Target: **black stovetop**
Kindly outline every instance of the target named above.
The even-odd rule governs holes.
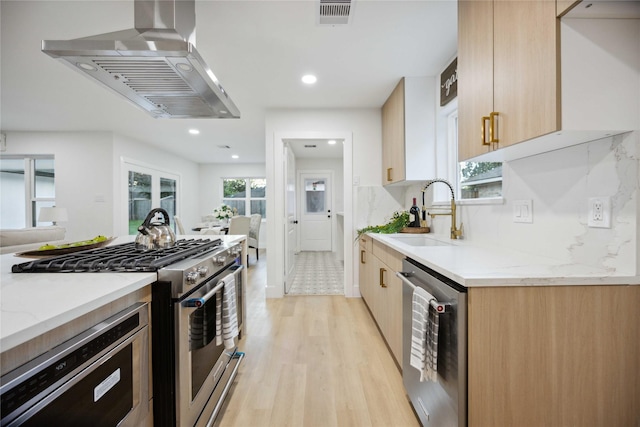
[[[59,256],[51,257],[13,265],[12,273],[40,273],[63,272],[152,272],[179,261],[212,249],[222,244],[221,239],[210,240],[206,239],[179,239],[173,247],[147,251],[136,250],[134,242],[81,251]]]

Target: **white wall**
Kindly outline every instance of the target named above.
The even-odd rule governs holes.
[[[179,175],[181,180],[179,212],[188,221],[196,222],[200,216],[199,198],[198,164],[182,159],[141,142],[107,132],[7,132],[7,151],[2,154],[53,154],[55,158],[55,169],[56,205],[68,208],[69,222],[59,224],[67,229],[65,240],[83,240],[99,234],[110,236],[123,234],[121,220],[128,210],[122,203],[122,194],[127,183],[122,183],[120,170],[121,158],[125,158]]]
[[[222,183],[222,178],[262,178],[266,177],[266,169],[265,164],[228,163],[230,164],[201,164],[199,167],[198,179],[201,190],[199,196],[199,215],[196,222],[200,222],[201,217],[212,212],[217,207],[222,203],[223,194],[222,193],[223,188]],[[267,247],[267,230],[268,218],[263,218],[260,230],[259,243],[259,247],[263,248]],[[267,193],[268,195],[272,184],[267,180]]]
[[[66,240],[83,240],[99,234],[110,236],[114,235],[113,222],[114,205],[113,194],[114,185],[112,177],[112,134],[108,132],[6,132],[7,140],[7,150],[2,154],[53,154],[55,158],[55,170],[56,206],[68,208],[69,222],[58,224],[66,229]]]

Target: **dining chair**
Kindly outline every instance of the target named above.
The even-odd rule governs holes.
[[[180,216],[175,215],[174,218],[174,220],[178,230],[178,233],[182,235],[186,234],[181,220],[179,217]]]
[[[246,216],[235,216],[230,219],[229,226],[228,235],[246,235],[248,240],[250,226],[251,218]],[[249,264],[249,258],[247,253],[247,267]]]
[[[259,231],[260,229],[262,216],[259,214],[252,214],[250,218],[250,224],[247,243],[249,248],[255,248],[256,252],[256,259],[259,260]]]

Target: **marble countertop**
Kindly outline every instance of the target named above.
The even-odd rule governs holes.
[[[584,265],[560,262],[554,259],[503,248],[479,246],[463,240],[452,241],[425,234],[382,234],[370,233],[368,235],[410,258],[467,287],[520,286],[575,285],[639,285],[640,277],[631,271],[610,271],[606,269]],[[409,243],[411,239],[428,239],[429,246],[416,246]]]
[[[0,256],[0,353],[63,325],[74,319],[152,283],[156,280],[156,272],[110,273],[11,273],[11,265],[29,261],[33,258],[20,258],[11,253]],[[240,241],[246,236],[180,236],[180,238],[222,238],[225,243]],[[131,242],[136,236],[122,236],[113,241],[111,245]]]

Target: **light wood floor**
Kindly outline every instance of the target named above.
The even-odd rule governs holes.
[[[258,264],[252,255],[248,272],[246,331],[240,343],[240,350],[246,353],[234,385],[218,419],[217,425],[222,427],[231,426],[251,427],[268,426],[419,426],[404,391],[401,376],[362,300],[340,296],[291,296],[280,299],[265,299],[266,272],[266,255],[261,252]]]

